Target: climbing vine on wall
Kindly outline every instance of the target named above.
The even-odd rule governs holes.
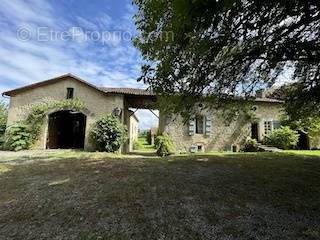
[[[14,123],[9,129],[6,135],[5,149],[14,151],[18,151],[28,149],[33,146],[40,136],[43,123],[45,116],[52,112],[57,111],[63,110],[80,111],[84,109],[84,103],[77,99],[67,99],[61,101],[34,105],[30,110],[25,120],[19,121]]]

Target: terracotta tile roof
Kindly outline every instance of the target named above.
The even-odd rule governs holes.
[[[157,95],[150,90],[141,89],[133,88],[108,88],[102,87],[104,88],[99,88],[103,91],[107,93],[123,94],[130,95],[140,95],[147,96],[155,96]]]
[[[284,103],[284,102],[283,100],[268,98],[257,98],[256,97],[255,102],[262,102],[277,103]]]
[[[285,85],[275,88],[272,88],[268,91],[266,93],[266,97],[269,98],[281,100],[284,100],[286,96],[287,91],[291,89],[289,88],[295,87],[295,84],[291,84],[293,83]]]
[[[134,88],[104,88],[106,87],[100,89],[107,93],[123,94],[130,95],[149,96],[156,96],[156,94],[151,90],[140,89]],[[256,98],[255,101],[257,102],[261,102],[278,103],[283,103],[284,101],[279,99],[267,98]]]
[[[4,92],[2,95],[9,96],[13,96],[22,92],[39,87],[47,85],[61,81],[67,78],[72,78],[88,86],[104,93],[108,93],[121,94],[130,95],[151,96],[155,96],[155,95],[152,91],[143,89],[129,88],[100,88],[88,82],[87,82],[80,78],[70,73],[69,73],[57,77],[29,85],[22,87],[9,91]]]
[[[130,88],[100,88],[90,83],[85,81],[78,77],[70,73],[63,75],[47,80],[29,85],[5,92],[1,95],[9,96],[13,96],[22,92],[39,87],[47,85],[61,81],[67,78],[72,78],[86,85],[99,91],[104,93],[121,94],[125,95],[144,96],[150,96],[155,97],[156,95],[153,91],[144,89]],[[255,101],[258,102],[279,103],[283,103],[285,102],[279,99],[269,98],[256,98]]]
[[[22,92],[39,87],[47,85],[61,81],[67,78],[72,78],[84,84],[101,92],[103,92],[102,90],[90,83],[85,81],[78,77],[70,73],[68,73],[54,78],[39,82],[22,87],[9,91],[2,93],[3,96],[13,96]]]

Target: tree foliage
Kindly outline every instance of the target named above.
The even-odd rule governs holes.
[[[96,122],[94,126],[91,130],[91,136],[97,146],[99,151],[110,152],[115,152],[119,150],[122,144],[126,141],[127,137],[127,129],[125,125],[120,122],[119,118],[112,114],[110,114],[106,116],[103,116],[99,119]]]
[[[215,1],[207,0],[133,0],[139,9],[135,17],[139,34],[134,40],[135,46],[139,48],[146,63],[142,68],[142,75],[139,80],[149,84],[156,93],[170,97],[175,97],[178,92],[179,97],[167,102],[166,108],[176,112],[189,111],[195,101],[199,101],[204,94],[209,94],[216,97],[208,104],[212,107],[229,107],[219,101],[240,95],[248,97],[258,88],[272,86],[279,76],[290,68],[294,69],[294,80],[299,83],[299,88],[296,88],[290,100],[294,101],[301,100],[298,104],[303,104],[303,110],[314,113],[315,103],[319,105],[320,93],[320,1],[312,0],[219,0]],[[308,102],[302,102],[303,97],[308,97]]]
[[[313,88],[312,85],[308,86],[302,83],[298,83],[294,85],[287,89],[285,97],[285,110],[288,115],[293,120],[297,121],[308,122],[313,118],[316,122],[320,117],[320,85]],[[318,83],[319,85],[320,79]]]
[[[7,105],[4,103],[0,102],[0,136],[4,134],[5,133],[7,121],[8,113]]]

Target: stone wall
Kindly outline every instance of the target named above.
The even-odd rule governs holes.
[[[205,116],[211,115],[213,119],[212,122],[212,133],[210,137],[203,134],[195,134],[191,136],[189,134],[189,130],[188,123],[183,124],[183,120],[180,116],[176,116],[169,118],[161,115],[159,122],[160,131],[168,134],[173,142],[175,148],[175,152],[180,153],[186,153],[190,151],[192,145],[201,145],[204,152],[219,151],[223,151],[230,150],[232,145],[236,145],[238,150],[242,147],[245,140],[248,136],[251,136],[251,124],[245,117],[241,117],[236,121],[226,123],[217,112],[202,112],[198,113]],[[281,116],[281,104],[273,103],[260,103],[255,103],[256,109],[255,113],[259,120],[259,137],[261,140],[264,136],[264,121],[279,121]]]
[[[317,135],[313,135],[309,137],[310,150],[311,149],[320,149],[320,136],[319,134]]]
[[[135,116],[133,115],[131,115],[129,121],[128,134],[129,132],[129,151],[132,151],[133,149],[133,142],[137,140],[138,140],[138,134],[139,122]]]
[[[99,116],[110,113],[117,107],[124,108],[122,95],[109,94],[105,94],[78,81],[71,78],[69,78],[62,81],[36,88],[28,90],[10,98],[8,121],[8,126],[17,121],[25,119],[31,106],[41,103],[47,103],[66,99],[67,88],[74,88],[74,98],[78,98],[80,101],[84,102],[86,110],[83,112],[87,117],[85,144],[85,150],[93,150],[93,147],[89,140],[89,132],[92,125]],[[44,120],[43,130],[39,140],[35,147],[38,149],[46,149],[46,142],[48,127],[48,118]]]

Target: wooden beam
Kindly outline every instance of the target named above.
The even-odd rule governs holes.
[[[153,109],[147,109],[151,112],[159,119],[159,116],[155,114],[152,110]]]
[[[129,115],[129,118],[136,113],[139,109],[137,108],[136,110]]]

